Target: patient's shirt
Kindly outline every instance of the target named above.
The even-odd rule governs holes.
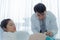
[[[16,40],[16,33],[8,32],[3,32],[2,36],[2,40]]]

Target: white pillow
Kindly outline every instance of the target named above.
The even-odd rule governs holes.
[[[3,31],[0,26],[0,40],[2,40],[2,35]]]
[[[18,32],[13,33],[9,32],[3,32],[2,35],[2,40],[28,40],[29,36],[30,35],[26,32],[24,31],[20,31]]]

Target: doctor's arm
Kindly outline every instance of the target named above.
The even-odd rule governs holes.
[[[51,30],[54,36],[55,35],[56,35],[58,31],[57,22],[55,17],[52,17],[50,24],[51,24]]]
[[[39,33],[38,26],[38,25],[35,19],[33,18],[35,17],[31,17],[31,28],[33,33]]]

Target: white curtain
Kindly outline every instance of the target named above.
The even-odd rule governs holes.
[[[59,28],[60,25],[59,26],[60,22],[60,18],[59,20],[60,16],[60,13],[59,15],[60,12],[59,13],[60,10],[60,4],[59,6],[60,2],[59,4],[60,0],[0,0],[0,23],[3,19],[8,18],[10,18],[11,19],[15,22],[17,30],[18,31],[26,31],[30,33],[31,35],[32,33],[31,28],[31,24],[30,20],[31,16],[34,12],[33,9],[34,5],[36,5],[38,3],[44,3],[46,6],[48,11],[49,10],[50,11],[56,16],[57,20],[58,27],[59,29],[60,27]],[[59,31],[60,31],[60,29],[59,30],[57,36],[57,38],[60,38],[60,34],[59,36],[60,33]]]

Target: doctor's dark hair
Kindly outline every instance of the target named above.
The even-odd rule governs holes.
[[[5,19],[1,21],[1,25],[0,25],[3,30],[5,29],[3,28],[7,28],[7,26],[8,22],[12,19]]]
[[[46,8],[44,4],[40,3],[39,3],[34,6],[34,10],[35,14],[37,12],[42,13],[47,10],[46,9]]]

